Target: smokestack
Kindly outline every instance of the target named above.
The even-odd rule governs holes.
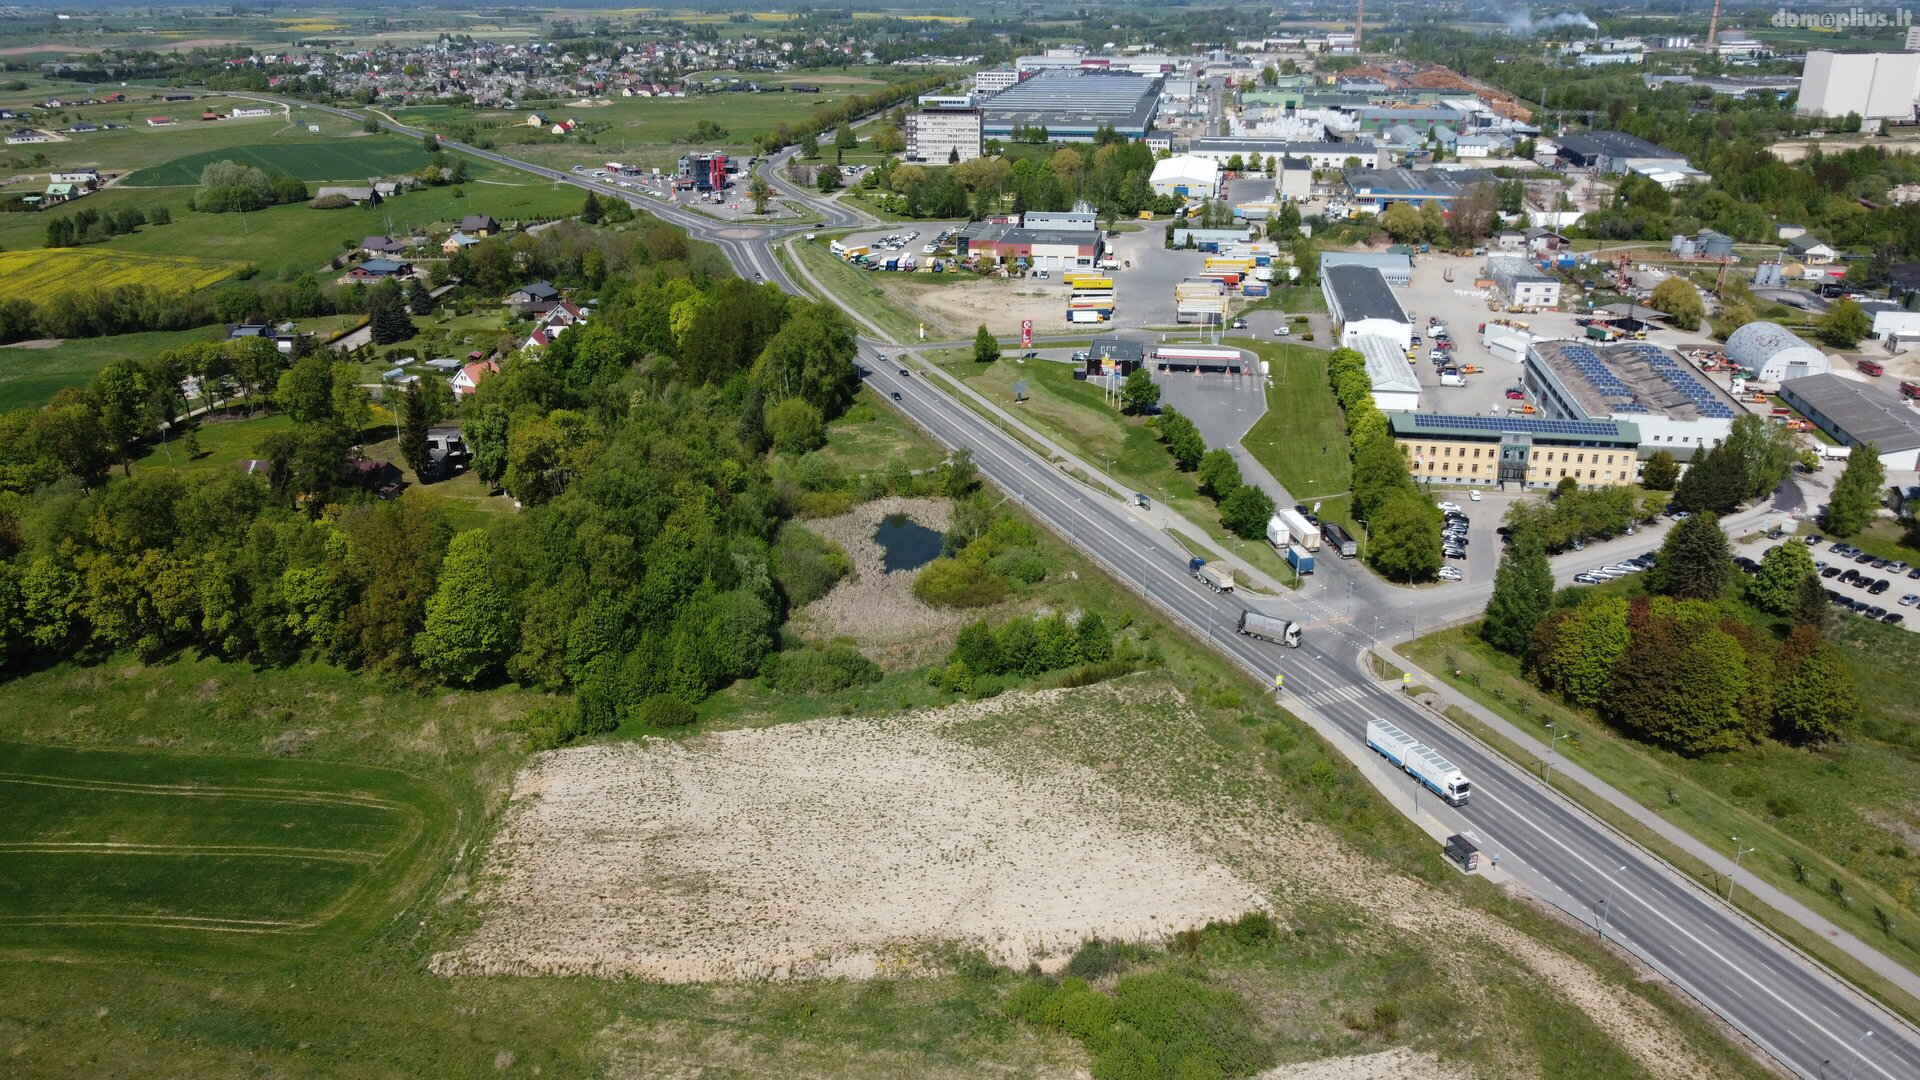
[[[1354,38],[1354,46],[1357,54],[1361,51],[1364,19],[1364,0],[1358,0]]]
[[[1715,0],[1710,19],[1709,31],[1707,37],[1707,43],[1711,49],[1717,42],[1717,24],[1720,16],[1722,0]]]

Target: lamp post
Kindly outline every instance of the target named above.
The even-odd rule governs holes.
[[[1738,871],[1741,858],[1744,854],[1754,852],[1754,848],[1740,848],[1740,837],[1731,837],[1736,846],[1734,869],[1729,875],[1726,898],[1730,903],[1734,888],[1734,875]]]
[[[1857,1067],[1863,1057],[1865,1044],[1873,1035],[1872,1031],[1868,1030],[1863,1035],[1856,1047],[1856,1051],[1854,1059],[1849,1065],[1847,1080],[1853,1080]]]
[[[1557,734],[1557,723],[1549,720],[1547,727],[1556,733],[1550,738],[1549,754],[1545,762],[1544,778],[1547,786],[1551,788],[1551,770],[1553,762],[1553,757],[1558,741],[1569,738],[1571,733],[1565,734]]]
[[[1604,907],[1603,916],[1599,926],[1599,932],[1600,940],[1604,942],[1611,917],[1611,908],[1617,884],[1618,874],[1626,869],[1626,865],[1622,864],[1610,875],[1608,892]]]

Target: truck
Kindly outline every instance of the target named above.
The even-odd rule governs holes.
[[[1321,538],[1319,530],[1298,511],[1290,509],[1276,511],[1269,523],[1269,540],[1273,541],[1273,523],[1277,520],[1290,537],[1292,542],[1311,552],[1319,549]],[[1275,541],[1275,546],[1280,546],[1280,542]]]
[[[1188,570],[1196,579],[1217,593],[1235,591],[1235,581],[1231,572],[1224,567],[1201,558],[1192,558],[1189,563]]]
[[[1249,610],[1241,613],[1237,629],[1240,634],[1269,641],[1291,648],[1298,648],[1300,644],[1300,629],[1299,625],[1283,618],[1269,616]]]
[[[1270,295],[1270,288],[1268,284],[1262,283],[1248,283],[1243,286],[1243,296],[1250,298],[1262,298]]]
[[[1467,778],[1439,752],[1425,745],[1388,720],[1376,718],[1369,721],[1366,738],[1368,746],[1427,788],[1443,798],[1451,805],[1460,806],[1469,801],[1471,786]]]
[[[1288,564],[1300,575],[1308,575],[1315,572],[1315,562],[1314,555],[1298,544],[1290,544],[1286,550],[1285,557]]]
[[[1354,558],[1357,554],[1357,543],[1344,527],[1334,522],[1323,522],[1321,526],[1322,537],[1327,547],[1333,550],[1342,558]]]
[[[1106,321],[1106,315],[1097,310],[1073,310],[1068,313],[1068,322],[1077,324],[1090,323],[1098,323]]]
[[[1920,399],[1920,382],[1902,381],[1899,385],[1899,392],[1903,399],[1910,400]]]

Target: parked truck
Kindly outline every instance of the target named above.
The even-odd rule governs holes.
[[[1426,746],[1391,722],[1377,717],[1369,722],[1367,730],[1367,745],[1414,778],[1419,783],[1455,806],[1463,805],[1469,800],[1470,782],[1456,767],[1438,752]]]
[[[1300,626],[1286,619],[1266,615],[1252,611],[1242,611],[1237,629],[1240,634],[1270,641],[1287,647],[1298,648],[1300,644]]]
[[[1322,522],[1321,533],[1325,544],[1343,558],[1354,558],[1357,554],[1357,542],[1341,525],[1331,522]]]
[[[1196,579],[1217,593],[1235,591],[1235,580],[1231,572],[1222,565],[1199,558],[1191,558],[1189,564],[1189,571]]]
[[[1300,575],[1307,575],[1315,572],[1315,559],[1313,553],[1307,550],[1298,544],[1291,544],[1287,547],[1285,556],[1288,564]]]
[[[1277,547],[1284,547],[1285,541],[1275,539],[1273,525],[1277,520],[1293,542],[1310,552],[1318,550],[1321,542],[1321,536],[1318,529],[1296,510],[1284,509],[1275,513],[1269,523],[1268,538]]]

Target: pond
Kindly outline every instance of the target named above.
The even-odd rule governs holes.
[[[882,520],[876,527],[873,540],[883,548],[883,567],[886,572],[915,570],[939,556],[943,545],[943,537],[941,533],[918,524],[903,514],[893,514]]]

